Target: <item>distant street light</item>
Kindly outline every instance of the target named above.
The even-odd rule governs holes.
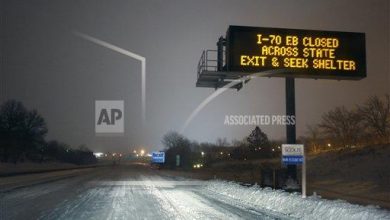
[[[331,144],[329,143],[326,145],[329,147],[331,147]]]
[[[205,153],[202,151],[201,153],[202,157],[203,157]]]

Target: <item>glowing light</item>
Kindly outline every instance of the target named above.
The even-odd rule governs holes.
[[[99,158],[103,156],[104,154],[101,152],[95,152],[97,153],[93,153],[96,158]]]
[[[194,164],[193,167],[194,169],[198,169],[204,166],[202,165],[204,164],[197,163],[199,164]]]

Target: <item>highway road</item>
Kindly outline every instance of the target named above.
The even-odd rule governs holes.
[[[166,176],[160,171],[151,169],[148,165],[138,164],[130,164],[96,168],[58,180],[15,189],[1,193],[0,219],[284,219],[281,215],[251,208],[231,198],[213,195],[205,190],[202,181],[190,180],[179,177]]]

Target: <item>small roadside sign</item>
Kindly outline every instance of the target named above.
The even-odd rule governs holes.
[[[304,150],[304,145],[302,144],[283,144],[282,147],[282,163],[286,165],[297,165],[302,164],[302,198],[306,198],[306,166]]]
[[[176,155],[176,166],[179,167],[180,165],[180,155]]]
[[[152,152],[152,163],[165,163],[165,152]]]
[[[282,147],[282,160],[283,164],[290,165],[295,165],[302,164],[304,159],[304,148],[302,144],[283,144]]]

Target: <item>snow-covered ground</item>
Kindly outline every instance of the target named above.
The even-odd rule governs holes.
[[[99,168],[92,172],[71,178],[15,190],[3,194],[0,203],[0,219],[390,219],[390,212],[385,210],[372,207],[354,205],[341,201],[330,201],[315,197],[303,199],[297,194],[293,194],[267,189],[262,189],[256,186],[246,187],[233,182],[217,181],[203,181],[186,179],[178,177],[165,177],[160,172],[150,170],[144,167],[119,166],[112,168]]]
[[[227,196],[226,202],[231,199],[240,205],[270,211],[294,218],[301,219],[390,219],[390,213],[389,211],[372,206],[364,206],[351,204],[341,200],[328,200],[315,196],[311,196],[304,199],[298,193],[289,193],[279,190],[273,190],[269,188],[262,189],[256,186],[250,187],[244,187],[236,183],[219,181],[210,181],[204,186],[204,191],[208,194],[213,193],[213,196],[217,197],[223,200]]]

